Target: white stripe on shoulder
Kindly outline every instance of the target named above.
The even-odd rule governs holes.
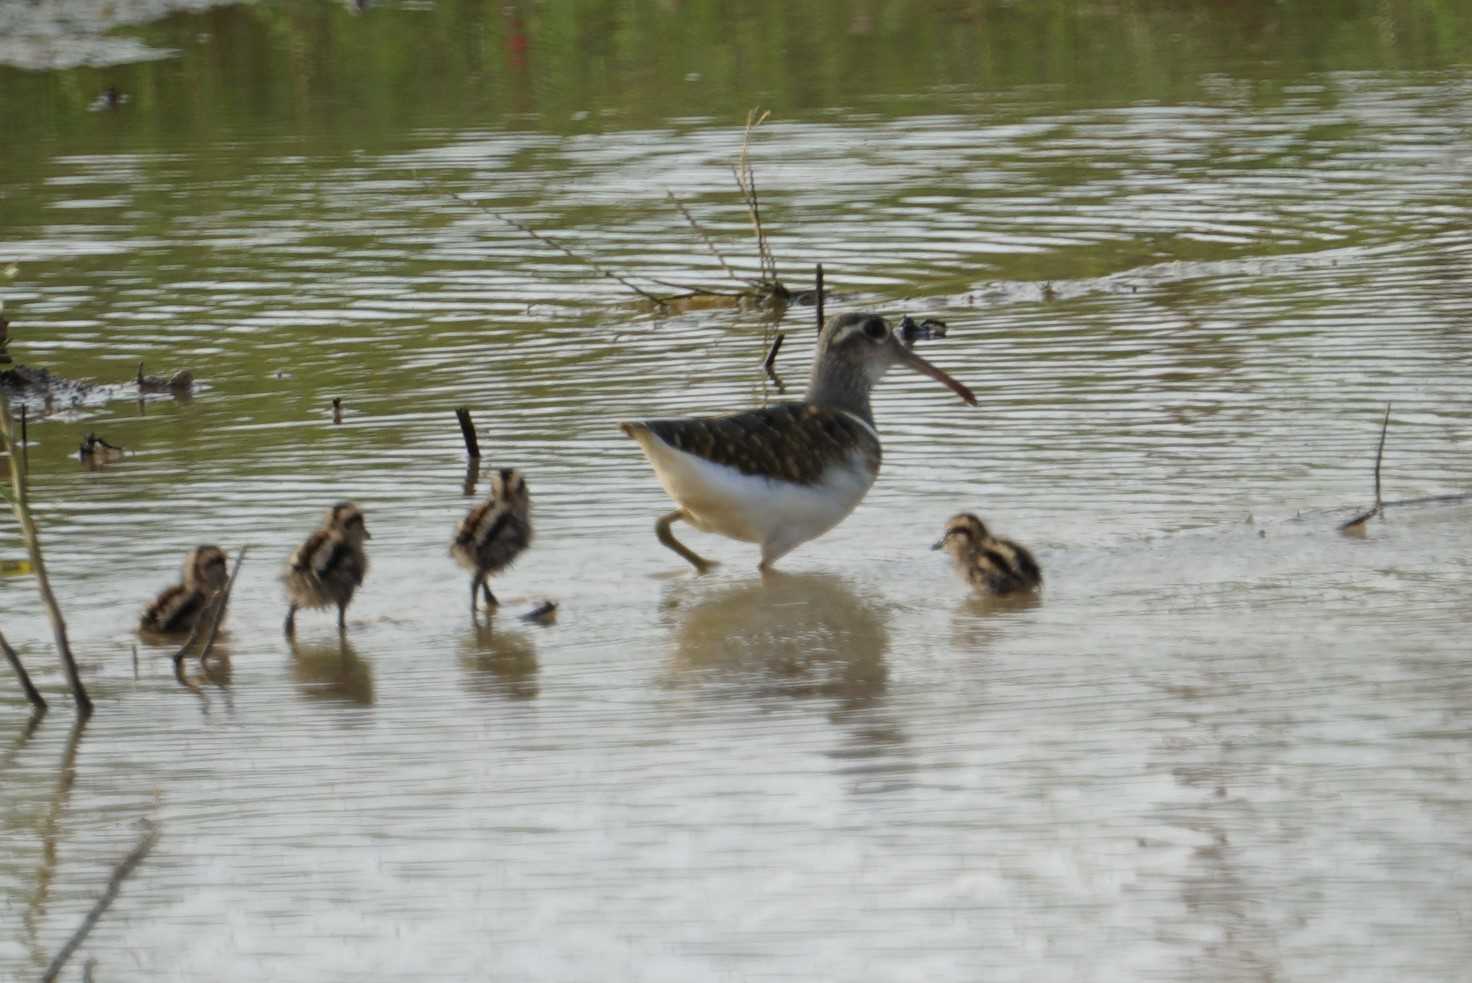
[[[872,435],[877,440],[881,439],[875,428],[861,417],[856,414],[846,410],[839,410],[837,411],[860,425]]]

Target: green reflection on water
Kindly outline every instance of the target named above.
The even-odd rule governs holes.
[[[753,103],[780,106],[785,118],[802,118],[840,107],[893,115],[953,109],[952,90],[969,90],[979,99],[1024,86],[1045,86],[1047,100],[1084,106],[1144,99],[1172,101],[1196,97],[1211,74],[1268,79],[1262,98],[1306,75],[1331,71],[1426,70],[1464,63],[1472,53],[1472,8],[1455,0],[1347,0],[1335,3],[1167,3],[1157,0],[998,2],[821,3],[597,2],[546,4],[446,0],[424,10],[377,6],[360,15],[339,4],[262,3],[173,17],[130,32],[151,47],[178,51],[178,58],[107,68],[33,74],[0,67],[6,97],[0,104],[11,160],[85,148],[163,148],[256,135],[300,144],[304,149],[379,148],[413,140],[416,129],[514,128],[569,133],[643,127],[690,115],[732,120]],[[108,83],[129,94],[125,127],[84,109]]]

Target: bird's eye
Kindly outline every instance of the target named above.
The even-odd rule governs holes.
[[[875,318],[865,322],[864,327],[864,332],[867,337],[874,341],[883,341],[888,334],[888,328],[883,320]]]

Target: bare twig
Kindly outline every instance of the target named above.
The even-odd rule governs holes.
[[[667,190],[667,196],[691,227],[702,240],[711,254],[730,277],[737,282],[750,287],[751,282],[739,276],[729,265],[723,255],[719,252],[714,243],[704,228],[698,224],[686,207],[676,197],[673,192]]]
[[[203,635],[203,644],[196,653],[201,662],[209,655],[225,613],[237,574],[248,550],[248,546],[242,546],[238,553],[230,575],[225,586],[214,592],[183,646],[173,656],[177,676],[179,667],[191,653],[196,641]]]
[[[775,376],[774,365],[779,352],[785,340],[785,333],[778,332],[763,362],[763,367],[769,375]]]
[[[824,325],[824,274],[823,267],[820,262],[816,267],[815,273],[816,293],[816,315],[817,329],[820,334]]]
[[[20,419],[21,446],[22,454],[28,465],[28,410],[26,404],[22,402],[21,407],[21,421]]]
[[[646,291],[625,277],[607,269],[589,257],[579,254],[550,236],[537,230],[532,227],[493,210],[476,201],[451,192],[449,196],[462,203],[473,206],[502,222],[513,227],[534,239],[589,267],[595,272],[602,276],[616,281],[645,299],[657,305],[665,305],[667,299]]]
[[[46,607],[71,691],[78,710],[85,716],[92,712],[93,705],[82,681],[68,641],[66,625],[46,572],[37,528],[30,513],[26,488],[25,467],[22,456],[15,453],[14,430],[7,399],[0,392],[0,431],[4,435],[7,447],[13,493],[12,504],[22,531],[42,599]]]
[[[759,113],[755,108],[749,111],[737,163],[732,169],[746,204],[752,221],[753,229],[757,239],[759,258],[763,279],[775,283],[777,279],[776,265],[770,249],[760,215],[760,203],[749,152],[752,134],[770,115],[769,111]]]
[[[145,831],[141,840],[123,859],[114,870],[103,895],[94,905],[80,925],[53,959],[42,977],[42,983],[54,983],[67,962],[117,897],[124,882],[150,853],[159,838],[160,830],[152,820],[145,820]]]
[[[473,460],[478,460],[481,455],[475,427],[468,408],[456,408],[456,414],[462,435],[469,457]]]
[[[19,656],[9,644],[2,632],[0,632],[0,650],[15,671],[28,700],[37,711],[44,712],[48,709],[48,704],[40,692],[36,689],[22,663]]]
[[[1387,403],[1383,419],[1374,468],[1374,486],[1375,496],[1373,508],[1341,524],[1339,528],[1342,532],[1359,526],[1375,516],[1383,514],[1385,504],[1382,498],[1381,470],[1391,405]]]
[[[650,282],[684,291],[681,295],[671,296],[663,298],[665,303],[701,296],[710,296],[732,298],[740,298],[749,295],[750,291],[722,291],[714,289],[669,281],[650,276],[645,276]]]

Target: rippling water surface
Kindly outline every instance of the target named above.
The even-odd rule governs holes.
[[[162,831],[153,851],[78,953],[100,979],[1462,980],[1472,962],[1472,504],[1392,509],[1360,538],[1334,527],[1371,502],[1379,415],[1393,403],[1382,477],[1387,500],[1472,490],[1472,77],[1403,29],[1393,65],[1353,54],[1376,20],[1335,22],[1344,63],[1202,52],[1206,20],[1158,72],[1057,84],[1046,65],[913,79],[889,61],[834,99],[823,66],[750,79],[717,57],[704,70],[735,89],[675,95],[610,55],[613,83],[536,66],[562,42],[554,15],[529,15],[531,82],[521,105],[471,113],[426,82],[424,111],[391,113],[360,145],[281,108],[245,61],[196,89],[210,123],[161,117],[193,65],[227,63],[223,40],[261,28],[285,37],[266,46],[296,81],[284,105],[321,97],[308,41],[418,29],[469,6],[287,12],[268,5],[170,20],[142,40],[180,51],[123,76],[134,97],[115,112],[85,112],[96,72],[3,74],[34,106],[26,151],[0,174],[0,284],[16,359],[71,378],[116,382],[189,366],[201,383],[194,398],[28,402],[33,497],[52,577],[99,711],[73,727],[34,590],[24,576],[0,576],[0,623],[57,707],[32,727],[18,690],[0,686],[0,977],[36,978],[150,819]],[[978,393],[972,409],[926,378],[887,378],[876,397],[885,471],[859,511],[761,579],[754,548],[690,533],[723,566],[699,578],[654,540],[651,523],[669,505],[620,419],[737,409],[782,397],[759,364],[774,329],[789,333],[777,365],[789,397],[801,392],[812,350],[812,310],[661,312],[495,216],[529,223],[609,269],[720,288],[726,275],[666,198],[673,191],[744,271],[757,267],[730,169],[753,101],[775,107],[752,144],[765,220],[784,280],[824,262],[837,309],[938,316],[950,325],[923,349]],[[446,548],[471,497],[453,408],[473,409],[489,465],[524,468],[534,496],[538,542],[495,586],[506,605],[489,626],[474,627]],[[196,542],[250,547],[220,649],[229,655],[188,689],[176,683],[164,646],[138,642],[135,613]],[[282,560],[334,499],[352,497],[367,510],[373,567],[341,643],[327,615],[305,615],[295,649],[280,639]],[[1036,602],[1001,605],[974,600],[928,548],[950,513],[969,508],[1033,548],[1046,571]],[[93,430],[132,452],[121,464],[90,471],[74,455]],[[498,83],[517,51],[516,6],[491,33]],[[904,30],[953,31],[951,7],[914,10]],[[859,61],[898,26],[832,40]],[[544,597],[561,604],[555,625],[514,617]],[[14,523],[0,523],[0,560],[22,554]]]

